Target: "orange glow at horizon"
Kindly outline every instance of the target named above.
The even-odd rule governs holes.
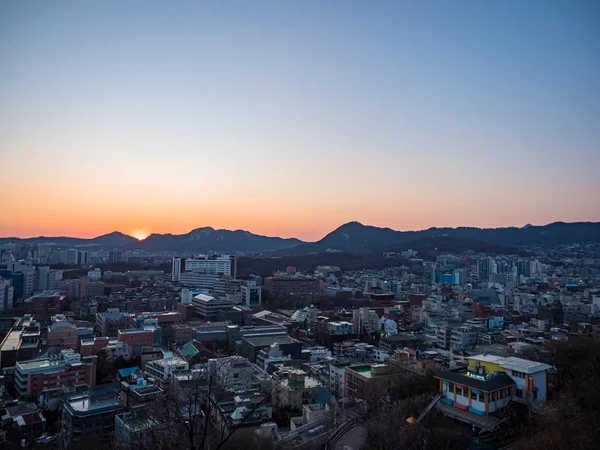
[[[128,234],[133,237],[141,241],[148,237],[150,234],[144,229],[135,229],[129,233]]]

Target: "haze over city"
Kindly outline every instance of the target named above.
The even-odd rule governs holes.
[[[0,13],[0,141],[3,188],[0,236],[61,235],[91,237],[117,230],[141,238],[151,233],[184,233],[201,226],[246,230],[260,234],[316,240],[343,223],[353,220],[400,230],[424,229],[434,226],[519,226],[564,221],[599,221],[600,113],[600,52],[599,3],[595,1],[461,2],[176,2],[33,2],[1,2]]]

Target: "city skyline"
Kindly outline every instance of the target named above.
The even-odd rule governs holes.
[[[79,2],[6,2],[0,5],[0,159],[4,183],[0,219],[0,236],[98,236],[118,229],[125,234],[182,233],[205,226],[314,241],[349,220],[403,231],[450,226],[505,227],[556,222],[600,221],[600,181],[595,173],[600,165],[600,93],[596,86],[600,75],[600,3],[583,1],[481,2],[343,2],[254,2],[178,2],[177,6],[149,2],[143,6],[118,2],[87,4]]]

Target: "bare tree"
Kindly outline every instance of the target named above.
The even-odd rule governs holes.
[[[251,401],[245,401],[236,412],[236,417],[230,420],[224,420],[220,405],[224,400],[231,400],[234,394],[221,386],[221,380],[229,365],[244,358],[234,356],[206,361],[192,369],[173,373],[169,384],[164,385],[164,397],[146,406],[139,416],[148,419],[143,422],[144,429],[132,435],[127,447],[142,450],[180,448],[188,448],[192,450],[209,449],[220,450],[241,430],[250,423],[260,423],[257,419],[269,403],[273,390],[277,388],[277,383],[255,387],[251,386],[246,392],[246,397]]]

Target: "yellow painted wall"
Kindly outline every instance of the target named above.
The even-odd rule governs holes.
[[[480,365],[481,366],[485,368],[485,373],[487,374],[495,372],[505,372],[505,369],[504,369],[499,365],[495,363],[481,361],[476,359],[470,358],[468,360],[468,366],[475,367],[476,360],[477,361],[479,361]]]

